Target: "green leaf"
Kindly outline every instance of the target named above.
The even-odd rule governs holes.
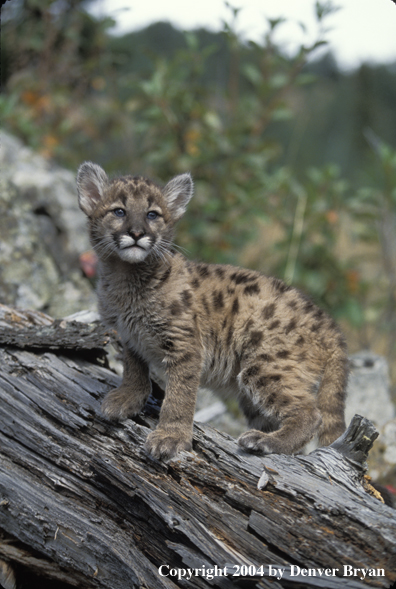
[[[289,108],[285,107],[278,107],[272,114],[272,120],[277,121],[284,121],[289,120],[293,118],[293,113]]]
[[[248,80],[254,85],[258,85],[259,84],[263,81],[261,72],[260,71],[256,66],[250,63],[243,65],[243,73]]]
[[[269,83],[272,88],[281,88],[285,86],[289,81],[289,80],[288,76],[283,73],[278,72],[271,77]]]

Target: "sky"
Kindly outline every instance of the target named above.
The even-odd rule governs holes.
[[[327,18],[326,23],[331,30],[326,35],[331,50],[342,68],[346,70],[357,67],[363,62],[376,63],[389,63],[396,62],[396,0],[336,0],[332,2],[341,8]],[[97,16],[108,15],[115,19],[117,24],[113,32],[119,34],[137,30],[160,20],[168,21],[182,29],[205,27],[213,31],[221,30],[224,20],[230,21],[231,13],[224,0],[96,0],[90,10]],[[282,44],[285,50],[291,52],[296,46],[313,40],[318,29],[315,18],[315,0],[231,0],[230,5],[240,8],[237,27],[243,38],[260,42],[268,28],[266,19],[284,16],[288,22],[279,28],[276,41]],[[305,34],[298,23],[304,23],[306,30]]]

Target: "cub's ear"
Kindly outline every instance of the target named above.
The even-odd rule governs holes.
[[[91,162],[84,162],[79,168],[77,176],[77,188],[79,205],[85,214],[89,216],[92,214],[98,203],[103,197],[105,189],[108,184],[108,178],[104,170],[98,165]]]
[[[193,182],[190,173],[184,173],[173,178],[164,188],[164,196],[171,211],[173,217],[176,221],[184,214],[187,205],[193,195]]]

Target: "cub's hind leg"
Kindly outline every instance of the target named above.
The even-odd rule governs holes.
[[[239,445],[246,450],[263,454],[276,453],[292,454],[302,448],[316,433],[321,423],[321,416],[316,406],[315,398],[308,383],[304,386],[296,379],[294,386],[291,378],[283,375],[281,370],[262,374],[259,366],[251,365],[245,367],[238,376],[242,408],[252,429],[241,435],[238,440]]]

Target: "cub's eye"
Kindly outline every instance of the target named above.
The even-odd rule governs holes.
[[[157,218],[158,217],[158,213],[154,211],[150,211],[147,213],[147,217],[149,220],[153,220]]]
[[[124,217],[126,213],[125,212],[124,210],[120,208],[117,208],[113,210],[114,215],[118,217]]]

